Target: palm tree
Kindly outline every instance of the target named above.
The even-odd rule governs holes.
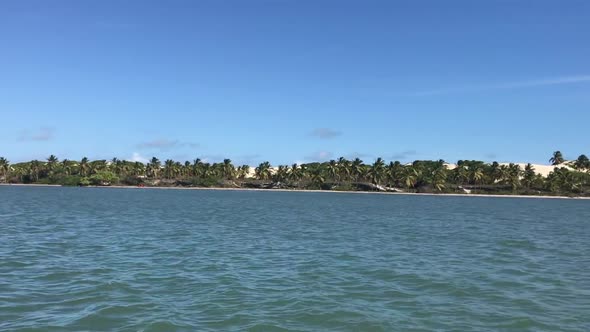
[[[261,163],[255,170],[255,177],[260,180],[272,180],[278,182],[286,182],[292,186],[306,188],[327,188],[326,183],[332,185],[355,180],[359,182],[370,182],[377,185],[424,189],[430,188],[435,192],[443,192],[449,182],[459,185],[464,184],[502,184],[489,189],[501,191],[510,186],[515,193],[520,187],[526,188],[525,193],[532,193],[531,189],[545,188],[555,193],[587,195],[590,190],[590,159],[582,154],[571,165],[575,170],[565,167],[556,166],[547,178],[537,174],[530,163],[523,170],[515,163],[501,165],[496,162],[489,164],[474,160],[462,160],[458,162],[458,167],[451,171],[447,169],[443,160],[434,161],[424,160],[414,161],[411,166],[404,166],[399,162],[390,162],[387,166],[382,158],[377,158],[373,164],[367,166],[360,158],[350,161],[343,157],[323,163],[295,164],[290,166],[280,165],[275,171],[269,162]],[[76,179],[67,177],[73,174],[87,177],[109,173],[116,178],[126,179],[130,176],[141,176],[146,175],[153,179],[164,177],[171,180],[192,177],[210,180],[215,183],[223,179],[246,179],[250,173],[250,167],[246,165],[235,168],[230,159],[226,159],[222,162],[210,164],[197,159],[192,163],[188,161],[183,163],[169,159],[165,163],[165,168],[155,156],[149,163],[133,162],[118,159],[89,161],[85,156],[80,162],[73,162],[66,159],[60,161],[52,154],[45,162],[37,160],[10,165],[7,159],[0,156],[0,181],[35,182],[48,182],[63,181],[64,184]],[[557,165],[565,160],[561,152],[556,150],[551,161]]]
[[[204,178],[208,178],[213,176],[215,172],[214,168],[212,167],[210,163],[207,163],[203,162],[199,167],[199,177]]]
[[[89,163],[90,173],[95,173],[106,170],[108,168],[106,160],[96,160]]]
[[[536,178],[536,174],[534,168],[529,162],[525,167],[522,181],[526,188],[531,188]]]
[[[164,177],[167,179],[172,179],[175,175],[176,170],[175,169],[175,163],[173,160],[169,159],[167,159],[164,163]]]
[[[341,182],[342,181],[350,181],[351,171],[352,166],[350,161],[343,157],[340,157],[337,162],[338,166],[338,176]]]
[[[581,191],[583,183],[583,179],[579,176],[584,173],[570,171],[570,170],[564,167],[559,168],[555,168],[549,175],[546,182],[547,187],[553,192],[577,192]]]
[[[196,158],[198,159],[193,160],[192,168],[192,172],[193,176],[201,178],[203,177],[203,163],[201,159],[200,158]]]
[[[469,179],[469,175],[468,170],[465,166],[461,165],[462,166],[457,166],[454,170],[455,181],[456,180],[458,184],[464,184],[468,183]]]
[[[47,171],[51,174],[52,174],[55,167],[58,162],[58,158],[54,155],[50,155],[47,159]]]
[[[110,162],[110,165],[114,172],[116,173],[116,167],[120,165],[120,160],[118,158],[114,157],[113,157]]]
[[[574,164],[575,168],[578,169],[582,170],[586,170],[590,169],[590,161],[588,157],[584,154],[581,154],[577,159]]]
[[[173,178],[177,179],[180,176],[182,176],[183,168],[183,164],[180,162],[176,161],[175,163],[174,161],[173,173]]]
[[[497,181],[501,180],[501,177],[500,166],[498,162],[494,161],[491,166],[489,175],[491,184],[495,184]]]
[[[276,172],[273,177],[275,182],[279,182],[280,183],[284,182],[288,179],[289,173],[289,166],[285,165],[279,165]]]
[[[335,182],[339,182],[339,169],[336,161],[334,160],[330,160],[326,166],[327,174],[330,179]]]
[[[8,160],[6,158],[2,157],[0,157],[0,173],[4,179],[5,182],[8,182],[8,177],[10,168],[10,164]]]
[[[441,191],[445,188],[446,181],[447,177],[447,173],[445,171],[444,167],[436,167],[432,174],[432,184],[435,189],[440,192]]]
[[[192,171],[192,167],[191,162],[187,160],[188,161],[185,161],[183,166],[182,167],[181,175],[185,178],[187,178],[191,176]]]
[[[323,185],[325,182],[325,175],[322,168],[320,167],[314,167],[310,172],[311,181],[315,187],[317,187],[321,189]]]
[[[61,163],[61,167],[65,175],[69,176],[71,173],[71,164],[69,160],[67,159],[63,159]]]
[[[471,178],[474,184],[476,185],[481,184],[483,177],[484,179],[484,174],[482,169],[479,167],[475,167],[470,170],[471,172]]]
[[[239,166],[236,171],[236,175],[238,179],[243,180],[249,175],[250,171],[250,166],[248,165],[241,165],[243,166]]]
[[[234,178],[235,176],[235,169],[230,159],[224,159],[222,169],[223,177],[226,179],[230,180]]]
[[[79,171],[80,175],[85,177],[86,176],[89,174],[89,160],[87,157],[83,157],[80,162],[79,167]]]
[[[508,166],[508,172],[509,176],[508,180],[510,185],[511,185],[513,191],[515,191],[520,185],[520,177],[522,172],[519,165],[513,164],[515,163],[510,163]]]
[[[351,173],[355,181],[359,183],[360,179],[364,173],[363,161],[359,158],[355,158],[352,162],[351,167]]]
[[[147,170],[148,176],[153,177],[151,178],[157,179],[161,168],[161,163],[159,159],[153,156],[147,166]]]
[[[547,178],[546,185],[547,189],[548,189],[552,192],[559,192],[563,186],[565,181],[565,168],[556,168],[551,172],[550,172]]]
[[[552,164],[553,165],[558,165],[564,162],[564,158],[561,152],[559,151],[555,151],[553,154],[553,155],[549,160]]]
[[[271,167],[270,163],[267,161],[260,164],[259,165],[255,170],[255,175],[257,179],[262,180],[267,180],[271,178]]]
[[[387,168],[386,172],[389,185],[396,187],[401,185],[403,173],[403,167],[399,161],[394,161],[396,162],[390,162]]]
[[[382,158],[377,158],[377,159],[370,168],[368,172],[368,176],[373,184],[378,185],[380,185],[382,181],[385,176],[385,171],[384,173],[385,166],[384,162]]]
[[[408,189],[412,188],[416,185],[417,181],[419,175],[417,169],[412,166],[405,166],[404,169],[402,181]]]
[[[118,175],[120,175],[122,171],[123,165],[123,163],[118,158],[114,157],[115,158],[112,158],[109,165],[108,166],[112,172]]]
[[[289,180],[294,183],[298,185],[299,181],[303,178],[304,174],[304,172],[303,168],[296,163],[293,163],[289,171]]]
[[[19,165],[21,166],[15,166],[11,171],[11,173],[15,176],[20,179],[20,182],[25,182],[25,177],[29,174],[29,170],[23,165]]]
[[[41,172],[41,164],[38,160],[34,160],[30,162],[30,165],[29,174],[31,178],[34,182],[37,182],[39,180],[39,176]]]
[[[146,168],[144,164],[141,162],[135,162],[132,167],[132,171],[135,176],[141,176],[145,175]]]

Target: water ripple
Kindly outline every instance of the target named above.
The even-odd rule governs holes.
[[[590,226],[590,207],[586,201],[441,197],[382,196],[342,194],[148,190],[0,187],[0,330],[27,331],[368,331],[494,330],[511,331],[590,331]]]

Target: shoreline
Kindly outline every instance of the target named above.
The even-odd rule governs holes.
[[[428,196],[451,197],[480,197],[503,198],[521,198],[544,199],[590,200],[590,197],[570,197],[566,196],[528,195],[519,195],[509,194],[505,195],[497,194],[473,194],[451,193],[421,193],[399,192],[381,192],[359,191],[344,191],[304,189],[273,189],[251,188],[231,188],[209,187],[150,187],[126,186],[116,185],[114,186],[87,186],[84,188],[104,188],[127,189],[148,189],[171,190],[182,190],[237,191],[279,192],[298,192],[350,194],[363,194],[386,195]],[[0,186],[33,187],[67,187],[67,186],[48,184],[14,184],[0,183]]]

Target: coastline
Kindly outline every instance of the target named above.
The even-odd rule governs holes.
[[[590,200],[590,197],[579,197],[535,195],[519,195],[509,194],[505,195],[493,194],[473,194],[451,193],[420,193],[398,192],[383,192],[361,191],[345,191],[323,190],[291,189],[272,189],[250,188],[231,188],[209,187],[149,187],[127,186],[116,185],[114,186],[87,186],[83,188],[97,188],[136,189],[181,190],[198,190],[221,191],[248,191],[271,192],[297,192],[350,194],[363,194],[386,195],[428,196],[451,197],[477,197],[500,198],[521,198],[544,199]],[[35,187],[65,187],[67,186],[48,184],[14,184],[0,183],[0,186]]]

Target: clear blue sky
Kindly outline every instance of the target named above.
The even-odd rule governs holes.
[[[256,163],[266,160],[277,163],[360,156],[368,162],[379,156],[404,160],[441,158],[450,161],[468,158],[487,160],[546,162],[552,151],[560,148],[569,159],[590,151],[590,1],[497,1],[342,1],[303,0],[197,1],[48,1],[0,0],[0,154],[13,162],[46,157],[52,153],[61,158],[150,158],[190,160],[199,157],[215,161],[226,156],[238,163]]]

